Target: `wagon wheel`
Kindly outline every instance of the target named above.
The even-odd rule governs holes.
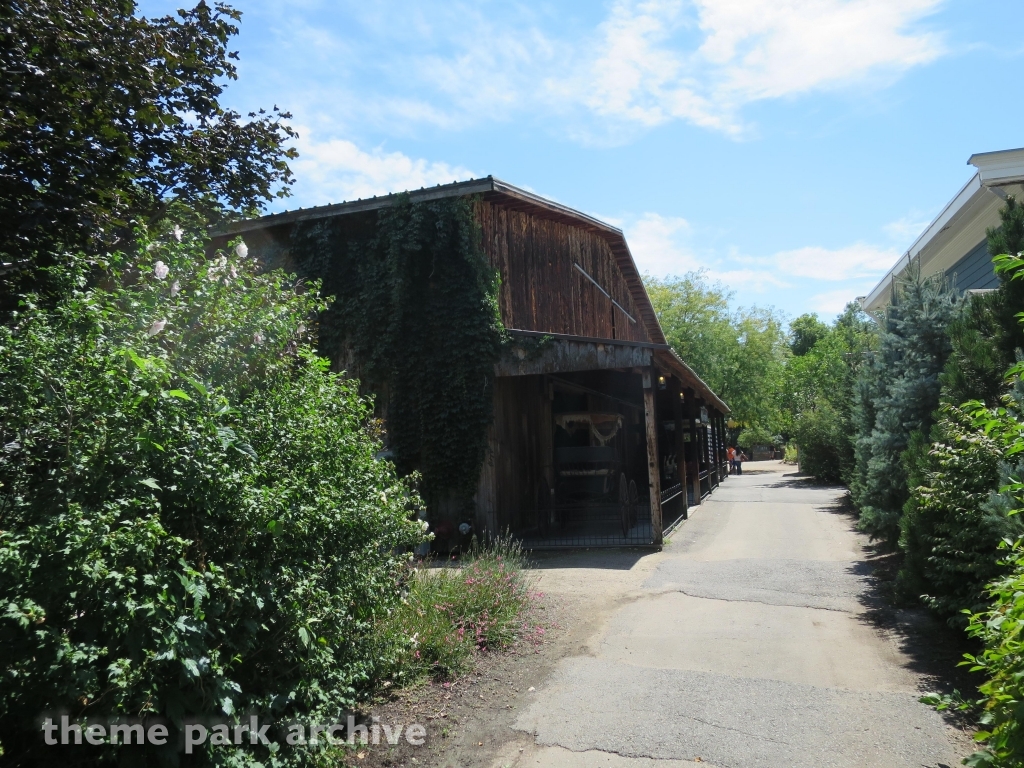
[[[637,487],[635,481],[630,481],[628,490],[629,498],[629,514],[631,527],[637,525],[638,519],[638,507],[639,505]]]
[[[623,537],[628,537],[631,526],[631,520],[629,500],[629,492],[625,474],[621,472],[619,480],[619,507],[621,524]]]

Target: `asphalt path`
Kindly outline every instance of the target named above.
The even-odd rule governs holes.
[[[936,768],[959,765],[964,747],[940,715],[918,701],[923,685],[896,642],[867,618],[873,598],[863,538],[837,504],[843,489],[811,487],[788,467],[774,462],[729,479],[676,530],[662,552],[651,555],[580,553],[540,561],[541,588],[575,601],[581,611],[592,611],[593,635],[575,654],[564,658],[517,718],[515,728],[533,736],[529,748],[500,761],[499,765],[632,767],[654,765],[663,768],[700,763],[719,768]]]

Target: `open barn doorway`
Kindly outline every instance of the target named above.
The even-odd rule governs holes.
[[[494,434],[486,484],[494,488],[495,523],[519,538],[528,549],[546,548],[644,545],[653,544],[643,392],[640,374],[613,370],[602,370],[545,375],[499,378],[496,382]]]

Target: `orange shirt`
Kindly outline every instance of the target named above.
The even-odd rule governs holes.
[[[731,447],[727,449],[727,459],[730,461],[734,461],[736,454],[736,452],[734,448]]]

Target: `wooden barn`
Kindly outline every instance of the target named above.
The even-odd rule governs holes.
[[[412,204],[458,197],[470,200],[487,259],[500,276],[498,299],[501,320],[512,340],[495,366],[493,384],[493,420],[487,432],[487,450],[473,502],[475,532],[512,532],[530,547],[601,546],[661,544],[664,534],[727,477],[724,438],[728,407],[668,346],[622,232],[596,219],[490,177],[407,193]],[[287,254],[294,227],[311,221],[366,216],[396,204],[397,194],[267,216],[234,224],[218,234],[219,241],[242,235],[251,254]]]

